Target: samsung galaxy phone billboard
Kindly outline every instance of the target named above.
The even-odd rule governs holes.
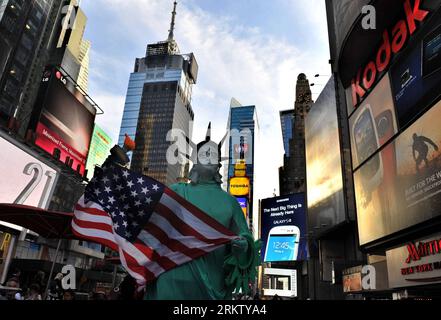
[[[271,198],[263,199],[261,203],[261,235],[262,245],[261,256],[263,262],[272,262],[295,261],[307,259],[306,222],[306,217],[305,194],[301,193]]]

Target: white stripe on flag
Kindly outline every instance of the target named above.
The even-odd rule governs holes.
[[[76,221],[72,221],[72,227],[75,231],[83,236],[88,237],[100,238],[111,242],[116,246],[118,245],[117,244],[115,240],[114,234],[108,232],[103,230],[97,229],[87,228],[83,228],[79,226],[74,222]]]
[[[110,226],[114,225],[113,224],[112,219],[109,217],[102,216],[89,213],[82,210],[75,210],[75,217],[80,220],[87,222],[92,222],[106,224]]]
[[[189,211],[175,200],[169,196],[164,192],[159,202],[166,206],[180,219],[197,231],[207,239],[217,239],[221,238],[224,239],[229,237],[213,228],[209,225],[198,218]]]

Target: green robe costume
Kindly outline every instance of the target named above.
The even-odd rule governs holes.
[[[221,189],[220,185],[214,181],[201,181],[196,184],[179,183],[171,186],[171,189],[215,219],[230,230],[240,236],[242,240],[236,240],[236,245],[227,244],[220,248],[197,259],[163,273],[155,282],[146,285],[145,300],[231,300],[233,291],[241,288],[243,292],[248,292],[248,283],[254,280],[258,263],[258,244],[254,242],[253,237],[249,230],[242,210],[236,199]]]

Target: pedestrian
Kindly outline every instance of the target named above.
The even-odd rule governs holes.
[[[119,293],[120,291],[119,299],[122,300],[136,300],[135,298],[136,290],[136,286],[137,284],[135,279],[129,275],[127,275],[121,283],[119,287]]]
[[[62,280],[64,276],[62,273],[58,273],[53,280],[50,285],[48,297],[49,300],[60,300],[64,297],[63,296]]]
[[[15,277],[11,277],[6,283],[6,287],[12,288],[16,288],[18,290],[14,293],[11,292],[6,295],[8,300],[23,300],[23,296],[22,291],[19,287],[18,279]]]
[[[75,292],[73,290],[69,289],[63,292],[63,299],[61,300],[70,301],[76,300],[75,296]]]
[[[30,292],[28,298],[25,300],[42,300],[40,289],[40,287],[39,285],[34,283],[30,287]]]

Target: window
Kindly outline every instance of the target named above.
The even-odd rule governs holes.
[[[30,51],[31,51],[33,46],[33,42],[29,36],[25,34],[23,34],[21,41],[21,43],[24,47]]]

